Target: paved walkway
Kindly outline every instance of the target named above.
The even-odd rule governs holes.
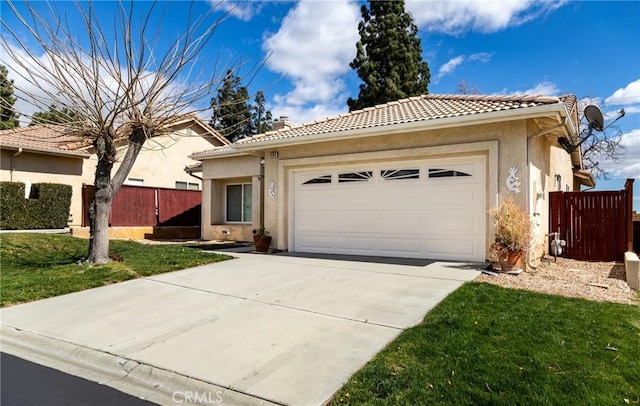
[[[122,283],[12,307],[0,310],[2,351],[113,387],[159,404],[187,404],[187,398],[206,404],[270,404],[319,405],[328,401],[344,382],[404,329],[420,322],[427,311],[463,283],[477,276],[476,267],[454,263],[434,262],[426,266],[403,265],[274,255],[235,254],[237,259]]]

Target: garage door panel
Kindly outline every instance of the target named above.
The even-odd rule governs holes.
[[[419,235],[413,238],[408,238],[405,236],[390,236],[380,237],[378,240],[379,252],[384,256],[396,256],[394,255],[404,256],[408,255],[413,256],[419,256],[422,252],[422,248],[423,242]]]
[[[476,260],[478,254],[477,245],[472,239],[452,239],[438,238],[436,239],[428,239],[426,242],[426,254],[433,258],[446,259]]]
[[[376,197],[377,208],[383,210],[418,209],[424,205],[424,192],[419,190],[413,191],[409,191],[398,188],[386,190],[385,187],[385,193],[379,192]]]
[[[335,240],[334,236],[327,234],[323,235],[319,233],[309,234],[305,233],[301,233],[297,236],[299,248],[303,252],[327,252],[333,248]]]
[[[450,188],[446,189],[443,188],[442,190],[432,191],[427,195],[425,203],[426,207],[434,209],[439,208],[443,208],[448,209],[458,207],[469,208],[471,202],[476,202],[477,191],[473,190],[462,190]]]
[[[425,217],[423,213],[419,211],[401,211],[403,212],[394,213],[393,216],[388,216],[383,212],[379,212],[377,219],[379,232],[383,234],[388,233],[396,233],[401,230],[404,233],[421,233],[419,230],[425,226]]]
[[[376,244],[376,240],[374,236],[365,236],[354,234],[350,235],[342,235],[335,238],[336,246],[335,245],[336,252],[342,253],[357,252],[368,255],[375,253]]]
[[[331,253],[441,259],[484,260],[484,253],[486,222],[485,195],[485,167],[483,158],[474,158],[468,162],[460,162],[460,158],[452,160],[425,161],[421,164],[414,162],[392,164],[395,169],[415,168],[401,173],[415,176],[419,167],[419,178],[398,179],[389,174],[390,164],[369,164],[365,166],[321,171],[295,175],[292,221],[292,250],[303,252]],[[372,174],[366,181],[337,182],[340,173],[365,172]],[[329,175],[334,182],[302,185],[301,180]],[[429,172],[430,168],[436,168],[436,172]]]
[[[320,210],[327,210],[327,203],[337,198],[337,193],[331,190],[317,190],[306,190],[299,192],[296,196],[296,204],[300,207],[304,207],[305,211]]]
[[[459,212],[453,212],[439,213],[434,215],[430,215],[427,219],[427,224],[426,231],[431,234],[454,235],[458,235],[466,233],[475,233],[477,230],[475,218],[476,218],[476,213],[464,212]]]
[[[303,213],[296,217],[296,221],[298,224],[298,230],[313,230],[317,231],[330,232],[334,234],[342,232],[375,232],[375,218],[371,213],[353,212],[348,213],[329,211],[318,211]]]

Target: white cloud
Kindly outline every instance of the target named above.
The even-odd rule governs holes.
[[[631,178],[640,179],[640,129],[635,129],[627,133],[626,133],[621,136],[621,143],[626,149],[625,153],[621,160],[617,162],[610,160],[603,160],[600,164],[601,168],[608,172],[608,176],[615,179],[622,179]]]
[[[245,1],[216,0],[209,0],[209,1],[214,9],[221,9],[227,12],[231,15],[243,21],[249,21],[263,8],[264,3],[260,1],[245,0]]]
[[[451,59],[441,66],[436,77],[436,82],[442,77],[453,72],[456,68],[464,62],[465,57],[461,55]]]
[[[609,105],[634,105],[640,104],[640,79],[636,80],[636,81],[629,83],[626,87],[618,89],[610,96],[605,99],[605,102]]]
[[[308,117],[308,113],[303,113],[302,107],[306,106],[312,114],[326,114],[331,115],[344,110],[347,97],[343,94],[346,86],[340,77],[350,71],[349,63],[354,59],[356,50],[355,45],[359,38],[357,27],[360,17],[357,4],[348,0],[326,2],[322,1],[301,1],[290,10],[276,33],[267,36],[263,44],[263,50],[270,55],[266,65],[270,70],[288,76],[294,85],[294,89],[288,93],[274,96],[275,105],[271,107],[276,115],[287,115],[295,122],[301,122],[302,116]],[[316,115],[314,119],[323,118]]]
[[[476,53],[468,56],[460,55],[456,57],[451,59],[441,66],[436,76],[435,80],[436,84],[443,76],[453,73],[454,70],[465,62],[479,62],[486,63],[491,60],[492,54],[488,53]]]
[[[560,91],[556,85],[551,82],[545,81],[537,84],[533,87],[523,91],[504,91],[503,94],[526,95],[536,95],[551,96],[555,96],[559,95]]]
[[[405,8],[412,13],[415,22],[419,27],[431,32],[441,32],[455,35],[468,31],[473,31],[489,33],[499,31],[511,26],[517,26],[554,10],[561,6],[564,2],[508,0],[467,0],[445,1],[440,0],[434,1],[408,0]]]

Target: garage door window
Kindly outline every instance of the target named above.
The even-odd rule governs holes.
[[[357,172],[341,173],[338,176],[338,183],[351,182],[364,182],[368,181],[372,178],[373,172],[371,171],[365,171],[361,172]]]
[[[313,178],[302,183],[305,185],[312,184],[320,184],[331,183],[332,179],[332,177],[329,173],[328,175],[324,175]]]
[[[386,180],[392,180],[415,179],[419,179],[419,169],[389,169],[385,170],[381,170],[381,177]]]
[[[454,170],[442,169],[429,169],[428,172],[428,177],[431,178],[439,178],[458,177],[471,176],[470,174],[463,172]]]
[[[234,185],[227,185],[226,190],[226,222],[237,222],[250,223],[252,220],[252,184],[236,184]]]

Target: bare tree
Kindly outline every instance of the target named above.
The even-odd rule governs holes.
[[[605,126],[604,131],[592,131],[591,136],[587,138],[588,132],[588,124],[584,118],[584,110],[587,105],[600,105],[599,101],[594,98],[587,98],[579,101],[579,109],[581,128],[581,132],[580,136],[583,141],[581,145],[583,163],[586,170],[590,171],[597,177],[607,179],[608,175],[607,171],[600,165],[602,161],[608,161],[619,162],[625,155],[626,149],[622,143],[621,133],[620,129],[612,125],[615,121],[624,116],[624,110],[618,111],[618,117]]]
[[[479,89],[476,85],[472,83],[468,83],[465,79],[463,79],[458,82],[457,87],[457,91],[459,94],[466,95],[476,95],[480,94]]]
[[[116,4],[113,20],[97,13],[91,2],[76,2],[74,12],[76,19],[72,22],[52,4],[35,6],[27,2],[18,6],[9,0],[3,4],[3,14],[11,12],[19,24],[12,26],[2,18],[2,63],[8,63],[28,85],[23,89],[16,87],[16,96],[41,109],[53,104],[80,113],[80,119],[69,123],[69,130],[90,140],[98,159],[95,175],[95,192],[89,208],[90,228],[88,262],[104,263],[109,261],[108,217],[113,197],[125,180],[146,140],[169,132],[168,125],[179,114],[209,109],[211,96],[221,81],[215,77],[216,63],[207,65],[207,72],[197,69],[201,53],[226,15],[213,19],[212,12],[200,17],[193,17],[193,3],[185,5],[189,12],[181,34],[162,43],[156,22],[167,16],[167,2],[136,2],[120,0]],[[118,150],[126,150],[117,170],[113,173]]]

